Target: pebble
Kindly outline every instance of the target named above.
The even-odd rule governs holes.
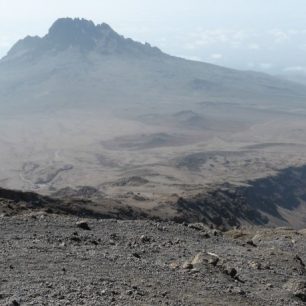
[[[84,230],[91,230],[91,229],[86,221],[78,221],[76,224],[78,228],[80,228]]]

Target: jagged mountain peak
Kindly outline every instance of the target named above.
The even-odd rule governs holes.
[[[60,33],[58,32],[64,31],[68,29],[73,30],[77,29],[81,29],[94,30],[96,26],[95,25],[92,21],[84,19],[76,18],[72,18],[66,17],[68,18],[60,18],[55,21],[52,25],[49,30],[49,35],[56,35]]]
[[[148,44],[143,44],[124,37],[115,32],[108,24],[104,23],[96,25],[95,23],[89,20],[77,18],[60,18],[53,23],[48,32],[44,37],[34,36],[36,37],[29,36],[17,42],[8,53],[8,57],[17,57],[35,53],[36,54],[46,53],[47,51],[58,52],[72,48],[82,52],[93,51],[104,54],[123,53],[142,55],[154,55],[161,54],[161,52],[158,48],[152,47]]]
[[[78,30],[85,31],[86,31],[88,35],[98,30],[103,31],[113,32],[115,35],[116,33],[111,27],[111,26],[106,23],[96,24],[93,21],[82,18],[71,18],[67,17],[65,18],[60,18],[55,21],[51,26],[48,32],[49,35],[56,34],[57,34],[57,31],[73,30],[80,31]]]
[[[108,25],[104,23],[96,26],[93,22],[88,20],[76,18],[77,19],[65,18],[61,18],[56,21],[50,28],[48,34],[43,38],[53,44],[55,44],[61,48],[65,48],[71,46],[77,46],[83,49],[90,49],[94,48],[97,44],[103,40],[106,41],[106,39],[111,40],[124,40],[124,38],[120,36]]]

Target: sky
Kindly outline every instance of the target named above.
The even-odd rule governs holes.
[[[52,24],[59,17],[80,17],[92,20],[96,23],[106,22],[116,31],[125,36],[143,42],[148,42],[169,54],[244,70],[258,70],[273,74],[292,73],[306,73],[306,0],[153,0],[40,0],[0,0],[0,57],[4,56],[9,49],[17,40],[29,35],[45,35]]]

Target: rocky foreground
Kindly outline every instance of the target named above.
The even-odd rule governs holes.
[[[304,305],[306,301],[306,249],[305,230],[298,231],[285,228],[270,229],[256,228],[235,229],[223,232],[207,227],[202,224],[177,224],[173,222],[129,221],[94,219],[81,220],[77,217],[56,215],[44,212],[33,212],[22,215],[0,217],[0,305],[7,305],[236,305]]]

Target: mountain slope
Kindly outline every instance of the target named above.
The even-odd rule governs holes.
[[[62,189],[48,197],[39,195],[33,192],[23,192],[0,188],[0,212],[10,216],[18,214],[26,214],[33,211],[51,211],[58,214],[65,214],[98,218],[137,219],[145,219],[172,220],[183,223],[200,222],[222,228],[230,228],[236,226],[289,226],[293,228],[304,228],[306,223],[305,213],[306,209],[306,188],[305,184],[306,174],[306,166],[301,167],[291,167],[283,170],[275,175],[251,181],[245,186],[235,186],[226,184],[209,189],[190,197],[185,197],[174,198],[166,204],[162,202],[155,208],[124,205],[118,200],[111,199],[100,193],[96,189],[86,186],[75,189],[69,188]],[[133,191],[133,184],[128,187]]]
[[[156,48],[122,37],[105,24],[95,26],[91,21],[65,18],[56,20],[45,37],[28,37],[16,43],[9,52],[0,62],[0,81],[1,107],[12,105],[37,108],[40,106],[56,108],[83,106],[89,107],[98,105],[127,106],[145,106],[154,104],[165,107],[169,104],[179,106],[187,103],[200,103],[204,101],[254,103],[261,105],[278,105],[290,103],[302,103],[306,96],[306,87],[255,72],[241,72],[204,63],[190,61],[166,55]]]
[[[78,194],[79,187],[86,186],[123,206],[149,210],[160,209],[160,205],[181,197],[193,204],[193,197],[210,187],[226,183],[242,185],[248,181],[268,176],[285,167],[300,166],[306,163],[305,86],[260,73],[238,71],[209,64],[186,60],[168,55],[156,48],[120,36],[106,24],[96,25],[86,20],[64,18],[55,22],[44,37],[28,37],[16,43],[5,58],[0,60],[0,162],[1,166],[0,185],[5,188],[34,191],[48,196],[62,190]],[[169,213],[169,206],[165,206],[164,214]],[[192,217],[198,213],[195,206],[195,212],[190,212]]]

